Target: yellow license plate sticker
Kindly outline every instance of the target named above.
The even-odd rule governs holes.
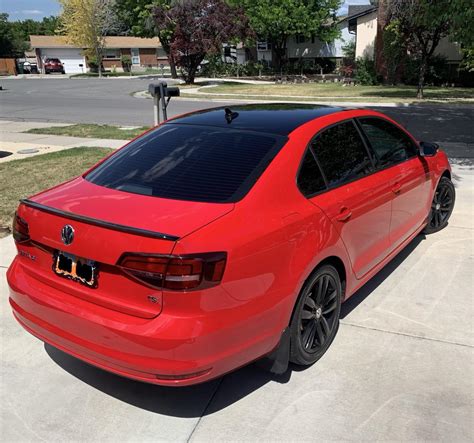
[[[82,258],[60,251],[58,251],[53,258],[53,271],[58,275],[83,284],[90,287],[95,287],[97,283],[98,270],[97,263],[91,260]]]

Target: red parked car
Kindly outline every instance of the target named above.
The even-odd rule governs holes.
[[[14,315],[24,328],[42,340],[93,365],[130,378],[163,385],[188,385],[212,379],[266,355],[275,373],[285,371],[289,361],[299,365],[311,365],[325,353],[337,333],[341,305],[410,242],[419,232],[434,233],[447,225],[456,196],[447,157],[435,144],[418,142],[399,125],[379,112],[307,105],[269,104],[210,109],[172,119],[134,140],[79,177],[22,201],[14,219],[14,237],[19,251],[7,274]]]
[[[45,74],[48,74],[52,72],[58,72],[64,74],[65,74],[65,70],[63,65],[61,61],[57,58],[46,58],[44,62],[44,68]]]

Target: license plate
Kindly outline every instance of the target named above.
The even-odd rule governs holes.
[[[57,251],[53,257],[53,271],[58,275],[83,284],[90,287],[97,287],[98,269],[97,263],[91,260],[82,258],[61,251]]]

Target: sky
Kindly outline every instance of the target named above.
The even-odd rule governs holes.
[[[55,0],[0,0],[0,12],[5,12],[9,14],[9,20],[11,21],[29,19],[37,20],[41,21],[43,17],[53,15],[58,15],[60,10],[60,4]]]
[[[58,15],[60,8],[59,3],[55,0],[0,0],[0,12],[5,12],[9,14],[9,21],[29,19],[40,20],[44,17],[52,15]],[[340,9],[337,15],[347,15],[347,8],[348,4],[369,4],[369,0],[347,0]]]

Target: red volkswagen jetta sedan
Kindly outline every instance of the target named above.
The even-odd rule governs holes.
[[[188,385],[212,379],[266,355],[275,373],[285,371],[289,361],[299,365],[311,365],[325,353],[337,332],[341,305],[422,231],[430,234],[446,226],[456,197],[447,156],[434,144],[419,142],[395,122],[378,112],[306,105],[264,104],[211,109],[171,119],[129,143],[79,177],[21,201],[13,225],[18,254],[7,272],[13,314],[25,329],[42,340],[82,360],[112,372],[135,379],[163,385]]]

